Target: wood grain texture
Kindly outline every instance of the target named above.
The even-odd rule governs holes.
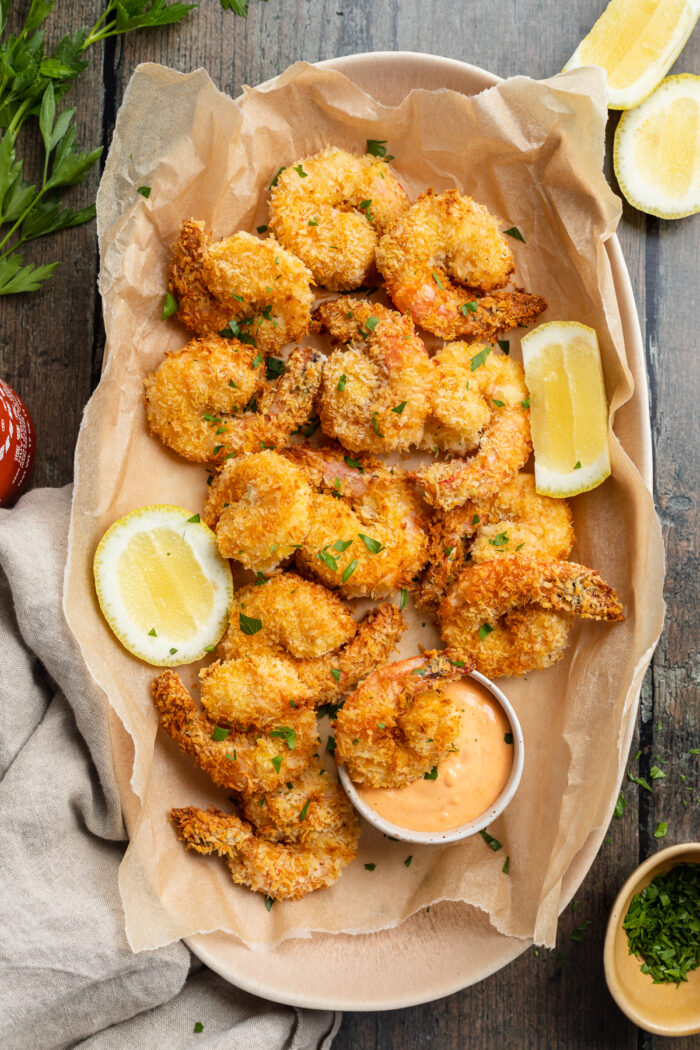
[[[656,497],[668,549],[667,624],[643,690],[639,725],[628,769],[647,778],[654,763],[667,772],[649,794],[628,781],[622,788],[628,806],[622,819],[613,821],[595,864],[561,920],[556,950],[529,952],[486,981],[438,1003],[395,1012],[347,1014],[335,1044],[338,1050],[416,1050],[428,1046],[446,1050],[659,1050],[666,1042],[635,1029],[616,1008],[605,987],[601,957],[606,918],[620,884],[637,863],[660,846],[700,837],[699,758],[688,753],[700,744],[698,720],[698,530],[700,373],[695,358],[700,216],[671,224],[625,208],[619,234],[634,288],[647,350],[656,472]],[[115,113],[131,74],[140,61],[160,61],[185,72],[204,65],[220,89],[236,95],[244,84],[268,79],[299,58],[312,61],[355,52],[401,49],[436,53],[478,64],[503,76],[525,74],[540,78],[556,74],[605,6],[605,0],[494,0],[489,4],[469,0],[303,0],[251,0],[247,21],[222,10],[216,0],[202,0],[200,10],[179,26],[136,34],[93,55],[90,71],[72,92],[70,102],[78,105],[80,137],[85,147],[109,141]],[[25,397],[37,426],[40,441],[34,484],[63,484],[71,478],[73,451],[82,409],[99,375],[102,335],[95,286],[97,259],[93,225],[62,233],[26,254],[36,262],[61,257],[65,262],[43,293],[0,300],[0,373]],[[63,0],[51,21],[55,36],[93,18],[101,3]],[[694,33],[675,71],[697,71],[700,66],[700,32]],[[95,195],[97,174],[76,194],[82,202]],[[669,823],[665,841],[653,838],[659,820]],[[571,936],[577,925],[592,920],[578,943]],[[674,1041],[677,1050],[691,1050],[693,1038]],[[609,124],[610,148],[617,116]],[[607,173],[616,189],[608,156]]]

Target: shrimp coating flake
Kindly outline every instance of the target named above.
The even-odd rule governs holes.
[[[339,447],[314,449],[308,446],[292,446],[282,454],[303,470],[313,488],[308,531],[296,556],[299,564],[322,580],[327,586],[336,587],[347,597],[367,596],[380,597],[396,589],[410,587],[426,561],[428,520],[425,509],[410,480],[399,468],[388,469],[370,456],[362,456],[353,461]]]
[[[337,700],[356,686],[358,682],[389,657],[406,625],[400,612],[394,605],[387,603],[367,612],[360,621],[356,621],[339,597],[319,584],[304,579],[293,573],[283,573],[238,590],[232,609],[230,626],[216,653],[226,662],[221,667],[233,667],[241,657],[248,656],[263,663],[271,656],[287,665],[316,704]],[[207,704],[203,686],[203,703]]]
[[[381,452],[404,450],[420,443],[434,385],[435,368],[410,319],[381,305],[348,298],[323,303],[316,311],[314,327],[326,328],[334,339],[347,345],[332,351],[325,365],[318,406],[322,427],[325,433],[337,439],[349,450]]]
[[[513,253],[499,227],[499,222],[484,206],[452,189],[436,195],[432,189],[420,195],[413,205],[394,222],[380,240],[376,252],[377,267],[385,280],[388,293],[399,310],[410,315],[415,323],[446,339],[465,337],[487,339],[497,332],[529,323],[546,308],[545,300],[520,289],[500,291],[514,270]]]
[[[327,832],[316,842],[313,837],[307,842],[271,841],[258,835],[251,825],[232,814],[224,814],[213,807],[207,811],[191,807],[171,810],[170,818],[177,835],[188,848],[204,854],[215,853],[224,858],[234,882],[248,887],[273,899],[299,899],[307,893],[330,885],[336,881],[342,870],[356,855],[360,824],[348,808],[344,808],[344,818],[339,827]],[[305,821],[311,808],[311,798],[301,806],[296,816],[298,824]]]
[[[468,674],[474,665],[446,649],[398,662],[377,670],[348,697],[335,722],[335,735],[338,759],[346,765],[352,779],[358,783],[379,787],[399,787],[421,778],[455,749],[460,728],[461,712],[444,692],[444,686]]]
[[[575,540],[571,512],[566,500],[539,495],[536,491],[534,474],[518,474],[492,495],[466,503],[438,517],[432,528],[429,567],[422,580],[420,590],[420,603],[435,609],[453,578],[466,566],[468,557],[472,565],[520,552],[537,559],[565,559],[568,555]]]
[[[214,465],[240,453],[288,443],[291,434],[308,416],[321,379],[322,356],[310,349],[298,347],[291,354],[281,378],[275,384],[266,382],[263,358],[252,346],[216,335],[191,342],[179,350],[169,352],[157,370],[144,380],[147,422],[151,432],[184,458]]]
[[[188,220],[182,223],[180,233],[171,250],[170,288],[178,302],[178,319],[188,328],[201,335],[225,331],[252,343],[260,352],[267,354],[301,338],[308,329],[312,297],[310,273],[300,260],[277,244],[274,239],[262,240],[242,231],[213,244],[201,221]]]
[[[153,681],[152,694],[161,725],[183,752],[193,758],[196,764],[208,774],[217,785],[244,793],[273,791],[282,787],[285,782],[303,773],[317,747],[316,717],[312,709],[294,710],[281,704],[279,724],[265,732],[249,729],[228,732],[200,710],[177,675],[167,670]]]
[[[280,171],[273,183],[270,204],[270,228],[281,243],[307,265],[317,284],[332,290],[347,290],[357,288],[368,280],[373,271],[377,238],[409,205],[408,197],[385,161],[372,155],[357,156],[333,146]]]
[[[437,610],[442,636],[447,645],[474,661],[477,670],[492,678],[507,675],[519,675],[531,670],[546,668],[562,657],[566,645],[570,616],[578,616],[587,619],[619,621],[625,618],[616,592],[595,571],[575,563],[556,560],[540,560],[516,554],[465,568],[456,579]]]
[[[427,501],[433,506],[447,510],[491,493],[516,474],[526,463],[532,449],[529,420],[529,404],[522,365],[505,355],[493,353],[488,346],[475,347],[462,343],[452,343],[435,355],[439,376],[433,402],[431,428],[426,430],[425,442],[446,450],[462,452],[471,447],[477,450],[471,458],[432,463],[413,474]]]

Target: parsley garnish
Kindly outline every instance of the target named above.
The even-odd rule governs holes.
[[[358,563],[358,559],[353,559],[348,565],[344,571],[342,575],[342,583],[346,583],[355,570]]]
[[[316,216],[313,220],[309,220],[308,222],[308,226],[314,227],[318,226],[319,222],[318,218]]]
[[[529,409],[530,407],[530,401],[529,397],[521,401],[521,407],[524,409]]]
[[[239,612],[239,626],[241,631],[246,635],[251,636],[259,632],[262,628],[262,620],[254,617],[248,617],[243,612]]]
[[[522,243],[526,243],[525,239],[517,227],[512,227],[508,229],[503,231],[504,234],[512,237],[522,242]]]
[[[502,868],[502,872],[507,875],[509,874],[509,860],[510,860],[509,856],[507,856],[503,866]]]
[[[285,363],[282,359],[273,357],[268,357],[266,364],[266,376],[267,380],[273,380],[282,375],[285,371],[286,367]]]
[[[230,729],[218,726],[215,726],[212,732],[212,739],[216,741],[222,741],[226,739],[230,733]]]
[[[627,934],[629,950],[643,960],[642,971],[649,974],[655,983],[673,982],[677,984],[688,979],[686,974],[700,965],[700,867],[696,864],[677,864],[667,872],[657,875],[646,888],[633,897],[623,923]]]
[[[469,312],[476,312],[478,308],[478,303],[475,301],[470,301],[461,305],[461,311],[464,316],[468,316]]]
[[[336,749],[336,743],[335,739],[333,735],[329,735],[326,743],[325,750],[330,753],[333,753]]]
[[[583,933],[592,925],[592,920],[588,919],[590,920],[586,920],[573,930],[571,935],[571,939],[577,942],[581,942]]]
[[[494,398],[492,401],[495,406],[499,408],[501,408],[505,406],[505,402]]]
[[[201,1033],[204,1029],[203,1023],[200,1021],[198,1021],[194,1023],[194,1027],[193,1029],[194,1033]]]
[[[285,166],[282,166],[277,172],[270,184],[270,188],[277,186],[279,177],[286,168]]]
[[[582,465],[580,460],[576,462],[573,469],[578,470],[576,469],[581,469],[581,467]]]
[[[502,843],[497,840],[486,831],[481,829],[479,833],[485,841],[494,852],[500,850],[502,847]]]
[[[304,821],[306,818],[310,802],[310,799],[307,799],[299,814],[299,821]]]
[[[157,637],[157,633],[155,628],[153,628],[148,632],[149,636]]]
[[[267,895],[265,897],[265,907],[269,913],[272,907],[275,902],[275,898]]]
[[[253,358],[251,367],[256,370],[263,361],[263,356],[261,352],[257,351]]]
[[[342,373],[338,381],[336,389],[339,391],[343,391],[345,389],[347,381],[347,376]]]
[[[138,187],[137,192],[145,198],[148,199],[151,193],[151,187],[146,185]]]
[[[504,742],[509,745],[513,745],[513,734],[507,731],[504,735]]]
[[[430,771],[425,773],[423,779],[428,780],[436,780],[438,777],[438,769],[437,765],[432,767]]]
[[[394,157],[386,153],[386,145],[388,140],[374,140],[368,139],[366,142],[366,152],[372,155],[383,159],[388,162],[394,159]]]
[[[402,414],[406,406],[407,402],[405,399],[404,401],[397,405],[392,408],[391,411],[397,414]]]
[[[178,302],[172,294],[168,291],[165,297],[162,310],[161,319],[166,320],[178,311]]]
[[[410,854],[404,861],[405,867],[409,867],[411,863],[413,858]]]
[[[365,473],[364,469],[358,460],[347,456],[344,457],[344,462],[350,467],[358,470],[361,474]]]
[[[298,175],[302,178],[308,177],[308,173],[304,171],[302,164],[292,166],[293,170],[297,172]]]
[[[359,537],[371,553],[377,555],[383,548],[381,542],[365,534],[358,533]]]
[[[491,351],[490,347],[485,347],[471,358],[471,372],[475,371],[484,364]]]
[[[659,821],[656,828],[654,832],[654,838],[661,838],[666,837],[668,827],[667,823],[663,821]]]
[[[323,549],[317,553],[317,557],[329,568],[334,572],[338,572],[338,564],[336,558],[329,554],[327,550]]]
[[[371,421],[372,426],[376,434],[380,437],[384,436],[380,430],[379,425],[377,419],[377,414],[376,412],[372,414]]]
[[[295,731],[292,727],[282,726],[271,730],[269,736],[283,739],[290,750],[295,750]]]
[[[376,868],[376,863],[370,863],[365,863],[364,868],[369,871],[374,871]]]
[[[483,623],[479,629],[479,636],[482,643],[488,635],[494,630],[492,626],[487,623]]]
[[[618,796],[614,809],[614,813],[613,814],[616,819],[620,819],[625,811],[627,804],[624,798],[621,793]]]
[[[338,683],[340,680],[342,672],[340,668],[331,668],[331,674],[335,681]]]
[[[352,545],[353,541],[351,540],[346,541],[342,540],[338,540],[332,544],[333,549],[341,553],[342,553]]]
[[[268,226],[264,224],[257,226],[257,231],[260,235],[261,234],[268,231]]]
[[[499,347],[503,352],[504,354],[509,355],[509,347],[510,345],[509,340],[504,340],[498,339],[497,342]]]
[[[272,757],[271,762],[277,774],[279,774],[283,758],[284,757],[280,754]]]
[[[178,651],[178,649],[173,647],[174,648],[170,648],[169,652],[171,656],[172,655],[176,654]]]
[[[652,793],[652,788],[644,778],[636,777],[628,773],[627,775],[629,780],[634,783],[646,790]]]
[[[405,608],[407,600],[407,593],[408,593],[406,588],[402,588],[400,592],[401,596],[399,607],[400,610],[403,610]]]
[[[440,289],[440,290],[444,291],[444,286],[438,274],[432,271],[432,276],[434,280]]]

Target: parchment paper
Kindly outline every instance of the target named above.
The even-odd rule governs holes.
[[[547,319],[579,320],[597,329],[612,415],[633,393],[612,281],[603,246],[618,224],[621,206],[601,176],[606,112],[602,75],[595,69],[579,70],[538,83],[520,76],[470,98],[452,92],[415,90],[396,108],[380,105],[339,73],[298,63],[263,90],[248,90],[237,103],[219,93],[202,70],[186,76],[155,64],[138,67],[126,94],[98,197],[101,276],[107,346],[102,380],[86,411],[78,442],[69,560],[66,572],[65,610],[86,662],[134,742],[133,789],[142,802],[120,878],[128,938],[134,950],[153,948],[183,936],[220,929],[234,933],[253,948],[316,932],[363,932],[389,928],[437,900],[464,901],[484,910],[496,930],[553,945],[564,873],[591,833],[608,821],[626,752],[621,733],[660,631],[662,619],[663,546],[651,498],[636,469],[611,432],[613,475],[603,486],[572,501],[578,542],[571,556],[597,569],[618,590],[627,614],[623,625],[576,623],[565,658],[547,671],[499,682],[517,708],[526,740],[524,777],[515,799],[490,831],[504,846],[494,853],[479,836],[445,849],[393,843],[364,825],[358,857],[334,886],[295,902],[278,902],[268,914],[262,898],[232,883],[223,862],[185,852],[166,818],[171,806],[217,804],[227,809],[227,799],[158,729],[149,691],[155,671],[124,651],[101,618],[90,572],[95,548],[107,526],[134,507],[165,501],[200,511],[206,491],[206,472],[172,454],[146,432],[141,380],[159,364],[165,350],[183,345],[189,337],[175,321],[160,322],[169,248],[182,218],[202,218],[218,237],[267,222],[267,187],[279,167],[330,144],[363,152],[366,139],[388,140],[394,167],[412,197],[426,187],[455,187],[476,197],[502,218],[504,227],[518,226],[528,243],[513,242],[519,282],[548,299]],[[400,652],[439,642],[430,623],[408,608],[411,623]],[[510,333],[511,354],[520,357],[518,333]],[[147,201],[135,191],[143,184],[153,188]],[[182,675],[193,686],[196,667]]]

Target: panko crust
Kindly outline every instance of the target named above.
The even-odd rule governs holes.
[[[345,764],[352,779],[357,783],[380,787],[399,787],[419,779],[446,758],[456,746],[462,713],[444,692],[444,686],[461,678],[472,670],[473,663],[449,650],[432,652],[380,668],[374,672],[348,697],[335,722],[335,734],[338,760]]]
[[[409,205],[409,199],[386,161],[369,155],[356,155],[332,146],[312,156],[305,157],[280,171],[272,184],[270,202],[270,227],[278,241],[306,263],[317,285],[336,291],[354,289],[367,282],[374,272],[374,258],[378,235]]]
[[[182,223],[180,233],[171,250],[170,288],[178,302],[178,319],[188,328],[200,335],[222,331],[231,326],[253,341],[258,351],[267,354],[301,338],[308,330],[312,297],[310,272],[301,261],[270,238],[263,240],[243,231],[214,243],[203,222],[189,220]]]

